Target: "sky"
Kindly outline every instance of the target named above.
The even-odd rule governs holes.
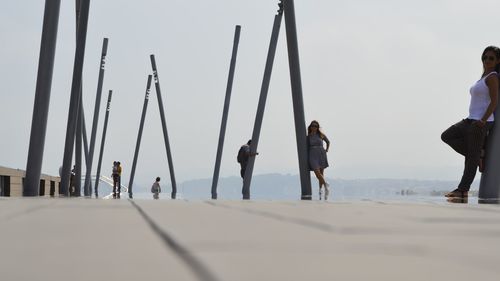
[[[297,25],[306,123],[317,119],[332,143],[326,177],[348,179],[369,178],[459,179],[464,159],[440,141],[440,134],[449,126],[467,116],[470,86],[480,77],[482,70],[480,55],[487,45],[500,45],[498,34],[498,12],[500,4],[497,0],[458,1],[454,0],[391,1],[345,0],[295,0]],[[114,90],[104,155],[102,175],[110,174],[112,162],[118,159],[124,168],[122,183],[128,183],[137,136],[148,74],[152,73],[149,56],[155,53],[177,182],[212,177],[215,161],[235,25],[242,27],[220,176],[235,176],[240,173],[236,157],[239,147],[251,137],[277,1],[215,0],[211,1],[151,0],[91,1],[83,79],[83,97],[88,135],[91,130],[103,37],[109,38],[109,42],[93,173],[96,169],[108,90]],[[26,169],[45,0],[25,0],[4,2],[0,11],[0,166]],[[283,22],[264,117],[254,174],[274,173],[299,174],[285,33]],[[63,0],[61,4],[56,54],[42,172],[55,175],[62,164],[75,50],[75,1]],[[159,175],[166,181],[170,179],[156,93],[152,88],[138,162],[135,182],[150,183]]]

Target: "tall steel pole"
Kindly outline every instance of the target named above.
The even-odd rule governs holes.
[[[55,53],[56,49],[57,34],[60,8],[60,0],[46,0],[41,41],[35,96],[31,130],[26,172],[25,183],[23,187],[23,196],[39,196],[39,188],[43,157],[48,115]]]
[[[90,0],[82,0],[77,36],[78,36],[77,44],[75,54],[72,85],[71,92],[70,105],[68,114],[68,118],[66,134],[64,155],[63,160],[61,180],[61,191],[62,195],[67,196],[69,195],[69,180],[73,151],[76,129],[76,124],[80,100],[82,73],[84,60],[86,37]]]
[[[272,32],[266,63],[263,80],[261,88],[259,101],[254,126],[252,137],[252,142],[250,146],[250,151],[251,155],[255,155],[257,151],[265,108],[269,87],[275,56],[279,35],[283,14],[282,4],[280,8],[277,15],[275,15]],[[255,156],[250,156],[248,161],[244,176],[242,189],[243,199],[250,199],[250,188],[255,160]]]
[[[217,186],[219,177],[221,161],[224,143],[226,129],[229,109],[235,69],[237,55],[241,29],[241,26],[237,25],[235,28],[235,31],[233,43],[232,57],[231,57],[229,73],[226,90],[225,100],[224,104],[223,113],[220,131],[219,138],[218,147],[216,156],[216,160],[213,177],[211,193],[212,195],[212,199],[217,199]]]
[[[176,198],[177,189],[176,185],[175,176],[172,158],[168,134],[165,117],[164,109],[162,99],[160,86],[157,69],[154,55],[150,56],[153,71],[153,75],[155,83],[155,87],[157,95],[158,102],[163,132],[165,145],[166,149],[170,175],[171,179],[172,189],[171,198],[174,199]]]
[[[81,83],[80,88],[80,94],[79,109],[77,121],[75,148],[75,179],[80,179],[75,182],[75,196],[81,196],[81,187],[82,167],[82,137],[83,139],[83,151],[84,153],[86,166],[88,165],[89,153],[89,149],[87,139],[86,126],[84,110],[83,105],[83,87]],[[81,0],[75,0],[75,8],[76,30],[76,40],[78,40],[78,26],[80,18]],[[90,196],[90,191],[84,188],[84,196]]]
[[[84,163],[87,168],[89,157],[89,150],[87,137],[86,128],[85,116],[83,106],[83,102],[81,99],[80,104],[81,124],[82,129],[81,130],[81,134],[83,142],[83,152],[85,159]],[[84,196],[89,197],[91,196],[91,190],[86,189],[84,185]],[[82,169],[81,167],[80,172],[81,173],[80,178],[84,176],[82,172],[83,168]],[[82,98],[83,100],[83,95]]]
[[[106,136],[110,110],[112,95],[112,90],[109,90],[108,98],[107,103],[105,117],[103,131],[102,135],[100,151],[97,169],[96,176],[95,187],[94,185],[95,192],[95,196],[97,199],[98,195],[98,187],[100,178],[101,168],[102,161],[105,143]]]
[[[80,98],[80,104],[77,119],[76,133],[75,144],[75,174],[73,180],[74,190],[71,196],[80,197],[81,195],[81,191],[82,159],[82,116],[83,110],[82,106],[81,97]]]
[[[82,126],[83,118],[82,120],[83,110],[83,104],[82,100],[83,90],[82,82],[80,85],[79,102],[78,101],[79,106],[77,116],[75,138],[75,159],[73,183],[74,189],[70,191],[70,195],[78,197],[81,196],[81,175],[82,167],[81,169],[82,161],[82,137],[83,133]],[[81,0],[75,0],[75,8],[76,30],[76,44],[78,44],[78,27],[80,19]]]
[[[87,163],[89,156],[88,158],[89,153],[89,149],[87,137],[86,128],[85,116],[83,108],[83,105],[81,105],[81,109],[80,110],[82,113],[82,127],[83,145],[85,159],[85,163]]]
[[[86,169],[86,174],[85,181],[84,190],[89,192],[89,197],[91,193],[91,175],[93,162],[93,158],[95,145],[97,128],[99,116],[99,111],[101,102],[103,82],[108,43],[108,38],[104,38],[103,40],[101,56],[100,62],[100,66],[96,96],[91,136]]]
[[[302,88],[299,55],[297,34],[294,4],[294,0],[283,0],[284,6],[284,10],[287,42],[290,74],[292,93],[296,136],[301,186],[301,200],[311,200],[312,198],[310,175],[308,164],[308,152],[306,136],[306,128]]]
[[[500,204],[500,173],[497,172],[500,167],[500,121],[496,120],[488,138],[485,161],[486,161],[485,169],[481,177],[479,191],[479,203],[487,203]],[[495,117],[500,116],[500,107],[497,107],[495,111]]]
[[[148,75],[147,85],[141,118],[139,130],[136,145],[133,161],[128,187],[129,197],[131,200],[133,197],[133,183],[135,175],[136,166],[139,152],[142,135],[144,124],[146,114],[147,110],[150,92],[151,85],[152,75]]]

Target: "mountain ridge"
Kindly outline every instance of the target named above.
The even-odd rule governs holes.
[[[345,198],[390,198],[403,195],[418,195],[427,196],[436,195],[453,189],[457,186],[457,181],[439,180],[405,179],[378,178],[370,179],[340,179],[326,178],[331,186],[333,196]],[[251,184],[251,193],[252,199],[295,199],[300,198],[300,181],[298,175],[272,173],[253,176]],[[211,194],[212,178],[201,179],[189,180],[178,184],[178,192],[183,198],[196,199],[204,199],[211,198]],[[219,178],[217,191],[219,198],[228,199],[241,199],[242,178],[235,176]],[[311,174],[312,191],[314,197],[318,191],[317,179]],[[169,182],[163,185],[163,190],[169,190],[170,186]],[[471,189],[477,189],[477,180]]]

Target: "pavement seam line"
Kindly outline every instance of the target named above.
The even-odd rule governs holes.
[[[20,212],[14,213],[7,216],[3,218],[0,218],[0,222],[6,222],[15,219],[42,209],[55,205],[56,202],[55,201],[48,204],[40,205],[33,207],[27,209]]]
[[[382,234],[390,234],[390,232],[379,230],[381,229],[356,229],[336,226],[319,222],[312,220],[301,218],[296,218],[274,213],[269,211],[255,210],[249,208],[229,206],[221,203],[205,202],[205,203],[214,207],[223,208],[233,210],[251,215],[262,217],[269,219],[275,220],[283,223],[287,223],[321,231],[330,234],[337,234],[341,235],[354,234],[367,233],[364,235]]]
[[[222,204],[215,204],[211,202],[206,202],[206,203],[215,207],[225,208],[235,210],[246,213],[252,215],[266,218],[286,223],[290,223],[304,227],[311,228],[325,232],[330,233],[340,233],[340,231],[335,227],[331,225],[317,222],[305,219],[297,218],[293,218],[278,214],[270,212],[258,210],[254,210],[247,208],[234,207]]]
[[[165,231],[157,224],[153,220],[141,207],[132,200],[129,199],[129,201],[136,209],[153,231],[154,233],[160,237],[164,244],[178,255],[180,259],[184,261],[192,270],[199,280],[206,281],[217,281],[219,280],[201,261],[196,258],[185,248],[181,245],[169,234]]]

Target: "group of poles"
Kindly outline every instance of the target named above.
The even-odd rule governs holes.
[[[63,162],[61,170],[61,181],[60,196],[70,196],[70,181],[72,158],[75,153],[75,195],[79,196],[81,191],[82,159],[82,139],[86,166],[84,186],[84,195],[90,197],[92,192],[91,175],[96,136],[108,43],[108,39],[104,37],[102,49],[98,82],[91,134],[90,144],[88,145],[82,99],[82,74],[85,50],[90,0],[76,0],[76,44],[70,102],[67,124]],[[308,154],[306,142],[306,127],[303,100],[294,5],[294,0],[280,0],[278,12],[275,16],[252,136],[252,142],[250,146],[250,154],[255,155],[258,146],[266,102],[278,40],[283,14],[285,19],[289,65],[301,188],[301,199],[310,201],[312,192],[308,164]],[[60,6],[60,0],[46,0],[33,114],[25,181],[23,187],[23,196],[38,196],[49,107]],[[169,140],[155,56],[151,54],[152,75],[148,75],[144,102],[128,188],[130,198],[133,197],[133,184],[149,97],[151,84],[154,78],[172,187],[171,199],[176,199],[177,189]],[[498,203],[500,195],[500,175],[495,169],[500,166],[500,129],[494,129],[487,148],[486,169],[482,176],[479,196],[481,201]],[[212,199],[217,199],[217,187],[224,142],[241,27],[236,26],[222,119],[211,191]],[[94,190],[97,198],[100,175],[112,94],[112,90],[109,91]],[[250,189],[255,157],[250,157],[244,176],[242,192],[243,199],[250,199]]]
[[[252,141],[250,145],[250,155],[256,155],[264,114],[274,61],[283,15],[285,16],[286,33],[293,106],[299,167],[300,172],[301,190],[301,199],[308,200],[312,199],[312,194],[309,169],[308,166],[308,154],[306,142],[306,128],[302,89],[297,35],[295,15],[294,2],[289,0],[284,0],[279,2],[279,8],[274,18],[273,26],[271,36],[260,93],[257,111],[252,134]],[[212,199],[217,199],[217,187],[224,141],[229,108],[230,99],[240,32],[240,26],[237,26],[235,32],[234,43],[223,113],[222,122],[220,132],[211,192]],[[255,157],[249,157],[243,180],[242,195],[243,199],[250,199],[250,188],[255,161]]]
[[[308,161],[308,154],[306,142],[306,132],[300,69],[294,5],[293,0],[281,0],[278,12],[275,16],[260,94],[250,147],[250,155],[256,155],[262,124],[270,81],[283,13],[285,17],[286,33],[292,94],[298,156],[300,173],[301,195],[301,200],[312,200],[311,185]],[[497,170],[500,166],[500,121],[497,121],[487,141],[486,167],[481,177],[479,192],[479,203],[500,203],[500,174]],[[234,44],[227,87],[215,166],[212,184],[212,199],[217,199],[217,186],[229,107],[237,50],[240,33],[240,27],[236,26]],[[255,157],[249,157],[243,180],[242,194],[244,199],[250,199],[250,188],[253,172]],[[500,105],[495,112],[496,116],[500,116]]]
[[[86,168],[86,174],[84,184],[84,196],[91,196],[91,174],[99,113],[108,43],[108,39],[104,38],[99,67],[99,74],[90,145],[88,145],[82,99],[82,75],[90,4],[90,0],[75,0],[76,18],[76,44],[70,102],[67,124],[63,162],[60,172],[61,180],[60,195],[65,196],[75,195],[79,196],[81,192],[82,158],[82,139],[84,149]],[[23,191],[23,196],[37,196],[42,164],[50,97],[60,7],[60,0],[46,0],[37,80],[27,165],[25,181]],[[99,182],[101,165],[112,94],[110,89],[107,103],[105,120],[95,186],[96,196]],[[73,152],[75,152],[74,185],[74,190],[70,190],[71,170]]]
[[[108,39],[104,37],[99,68],[99,74],[91,134],[90,145],[87,139],[82,97],[82,74],[85,51],[90,0],[76,0],[76,46],[63,161],[61,169],[61,185],[59,195],[64,196],[71,196],[71,167],[74,153],[75,157],[74,182],[74,195],[79,196],[81,192],[82,162],[82,145],[84,150],[86,169],[83,191],[85,196],[91,197],[92,193],[91,175],[97,128],[108,44]],[[257,151],[265,106],[283,14],[285,15],[286,30],[294,115],[301,185],[302,199],[311,199],[311,187],[307,161],[306,132],[301,80],[294,4],[293,0],[280,0],[278,12],[275,16],[271,37],[252,138],[251,152]],[[46,0],[36,89],[25,181],[23,187],[23,196],[38,196],[48,115],[60,6],[60,0]],[[171,198],[175,200],[177,189],[170,146],[155,56],[151,54],[152,75],[148,75],[144,102],[128,188],[130,198],[133,197],[133,185],[152,81],[154,78],[172,186]],[[217,199],[217,187],[229,108],[241,27],[236,26],[221,127],[211,192],[213,199]],[[109,91],[94,190],[97,198],[99,181],[112,95],[112,90]],[[250,199],[250,186],[255,158],[251,157],[246,170],[242,191],[243,199]]]
[[[108,45],[108,39],[104,37],[99,67],[99,73],[90,144],[88,145],[82,99],[82,76],[90,0],[76,0],[76,16],[77,36],[71,93],[64,152],[63,163],[60,171],[61,175],[61,185],[59,193],[62,196],[80,196],[81,192],[82,165],[82,139],[84,149],[86,172],[84,184],[84,196],[90,197],[92,192],[91,174],[102,91]],[[44,145],[49,107],[50,94],[54,61],[60,5],[60,0],[46,0],[39,65],[31,132],[25,181],[23,187],[23,196],[38,196]],[[172,184],[172,199],[176,197],[176,185],[162,99],[155,59],[154,55],[151,55],[151,62],[156,88]],[[95,183],[94,190],[96,198],[98,196],[98,188],[107,129],[111,104],[112,90],[110,90],[108,97]],[[132,189],[138,154],[151,82],[151,75],[149,75],[144,106],[128,190],[131,199],[133,195]],[[73,172],[71,169],[73,153],[75,154],[75,164]],[[71,176],[72,171],[75,177],[72,183]],[[74,191],[69,186],[73,185]]]

